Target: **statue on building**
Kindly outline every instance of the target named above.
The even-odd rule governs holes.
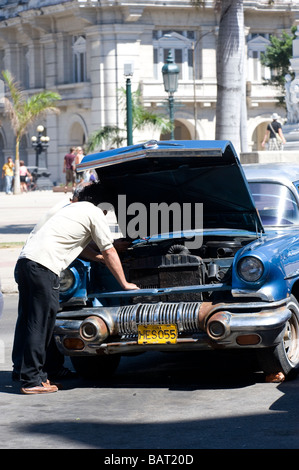
[[[286,123],[283,127],[283,132],[286,139],[286,143],[284,147],[285,150],[299,150],[299,31],[297,25],[296,37],[293,41],[293,56],[290,60],[291,66],[295,76],[293,80],[290,74],[285,75],[285,99],[287,111],[287,119]]]
[[[299,122],[299,78],[295,78],[294,81],[289,73],[285,77],[285,98],[287,110],[287,124],[293,124]]]

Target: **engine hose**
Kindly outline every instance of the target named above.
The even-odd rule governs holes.
[[[167,253],[170,254],[189,254],[190,252],[188,248],[183,245],[175,244],[177,245],[173,245],[169,248]]]

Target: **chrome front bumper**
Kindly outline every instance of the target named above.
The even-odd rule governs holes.
[[[141,304],[119,307],[97,307],[75,311],[62,312],[57,315],[56,325],[54,333],[59,350],[66,355],[112,354],[151,350],[155,349],[162,350],[233,348],[262,348],[276,345],[281,341],[286,323],[292,315],[287,306],[287,299],[273,303],[262,302],[226,303],[213,304],[206,302],[193,302]],[[178,341],[174,344],[138,344],[138,324],[144,325],[159,324],[176,324],[178,329]],[[80,340],[81,347],[72,347],[75,342],[65,340]]]

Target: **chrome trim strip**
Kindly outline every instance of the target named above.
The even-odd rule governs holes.
[[[110,297],[124,297],[147,296],[156,296],[173,294],[180,293],[191,293],[213,291],[222,291],[231,290],[231,286],[226,284],[205,284],[203,285],[176,287],[159,288],[151,289],[144,289],[136,290],[122,291],[104,292],[94,293],[88,296],[90,299],[95,297],[99,298]]]

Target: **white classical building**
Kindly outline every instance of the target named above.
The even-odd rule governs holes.
[[[0,0],[0,70],[9,69],[29,95],[44,89],[56,91],[62,96],[58,104],[61,113],[44,117],[36,124],[43,124],[50,139],[47,161],[52,180],[58,184],[64,181],[63,158],[71,146],[84,144],[91,133],[106,126],[124,127],[125,114],[121,88],[125,88],[124,66],[130,64],[133,68],[132,91],[140,90],[144,106],[157,113],[168,115],[167,96],[164,90],[161,70],[170,49],[180,69],[178,90],[175,96],[175,139],[215,139],[216,81],[216,48],[219,14],[215,9],[215,1],[207,0],[205,8],[195,9],[189,0],[74,0],[67,1],[47,0]],[[263,84],[263,78],[270,78],[270,71],[261,66],[260,55],[267,47],[270,35],[280,35],[284,30],[290,32],[291,26],[299,24],[299,0],[277,0],[270,6],[268,0],[250,1],[244,0],[244,17],[247,58],[247,138],[250,150],[258,150],[272,111],[279,112],[283,120],[286,111],[277,108],[277,91]],[[0,166],[14,151],[14,136],[0,100]],[[21,141],[21,158],[29,165],[35,165],[35,152],[31,145],[31,136],[36,133],[35,125]],[[133,134],[133,142],[166,138],[150,128]]]

